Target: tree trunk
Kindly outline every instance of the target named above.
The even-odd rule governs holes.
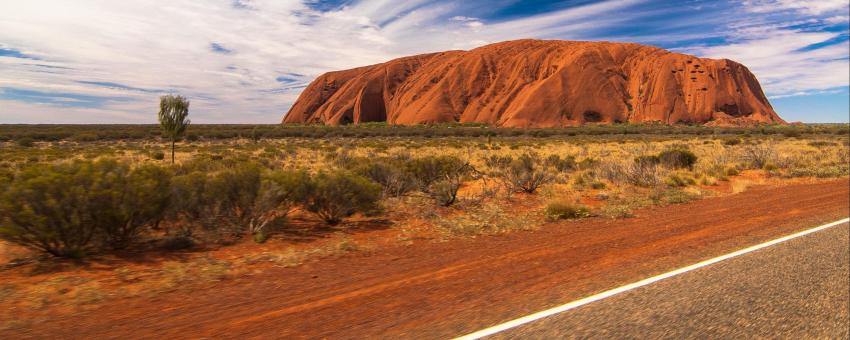
[[[175,139],[172,139],[171,148],[171,156],[172,164],[176,163],[175,162]]]

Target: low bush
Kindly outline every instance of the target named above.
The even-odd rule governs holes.
[[[484,158],[484,164],[488,167],[494,170],[506,168],[514,159],[510,156],[505,156],[491,155]]]
[[[658,163],[650,161],[636,160],[635,162],[625,165],[625,169],[622,169],[624,177],[627,183],[638,186],[645,187],[652,187],[656,185],[660,182],[661,173],[659,169]]]
[[[730,146],[734,146],[740,144],[741,144],[741,139],[737,138],[728,138],[730,139],[725,139],[723,142],[724,145]]]
[[[93,179],[91,164],[75,163],[52,165],[36,165],[22,170],[0,198],[0,215],[3,219],[0,229],[0,238],[13,243],[45,251],[55,256],[66,257],[81,257],[93,247],[92,243],[97,230],[90,222],[92,211],[86,194],[92,185]]]
[[[582,205],[556,201],[547,204],[544,210],[544,214],[546,218],[552,221],[566,219],[575,219],[588,217],[592,216],[590,209],[587,207]]]
[[[260,185],[259,192],[250,208],[245,211],[248,231],[254,235],[254,240],[261,244],[268,238],[268,226],[287,217],[306,197],[309,187],[309,175],[303,171],[295,171],[281,170],[273,171],[264,174]]]
[[[511,192],[518,192],[533,193],[542,185],[551,182],[555,178],[549,169],[544,164],[538,155],[533,153],[525,153],[513,161],[503,169],[495,174]]]
[[[460,187],[460,182],[457,180],[448,179],[444,180],[441,180],[434,183],[430,191],[432,196],[439,205],[444,206],[449,206],[455,203],[457,199],[458,191]]]
[[[642,155],[644,156],[639,156],[634,159],[635,163],[641,166],[652,166],[660,164],[661,161],[659,157],[655,155]]]
[[[590,188],[598,190],[604,189],[608,186],[603,182],[597,181],[592,181],[590,184]]]
[[[545,165],[552,167],[558,171],[563,172],[572,171],[577,169],[577,164],[574,156],[567,156],[562,158],[558,155],[554,154],[549,156],[545,160]]]
[[[56,256],[67,257],[81,257],[98,247],[98,241],[113,248],[123,248],[133,242],[143,228],[160,221],[167,206],[169,175],[165,170],[152,166],[145,166],[131,170],[127,164],[112,160],[80,161],[50,165],[35,165],[21,171],[9,184],[0,197],[0,214],[3,218],[0,228],[0,237],[10,242],[44,251]]]
[[[217,210],[218,206],[217,201],[219,199],[206,189],[209,181],[209,176],[206,172],[200,171],[194,171],[189,173],[177,175],[172,178],[170,191],[171,197],[171,204],[169,205],[168,216],[174,226],[178,228],[178,237],[192,238],[194,231],[196,225],[204,226],[213,225],[218,214]]]
[[[769,144],[761,144],[757,145],[749,146],[743,149],[742,159],[751,169],[762,169],[767,164],[774,161],[775,155],[775,151],[773,145]]]
[[[206,184],[206,194],[210,198],[208,202],[213,204],[212,210],[218,213],[221,222],[232,228],[234,233],[238,233],[253,223],[257,214],[262,214],[255,211],[255,203],[258,199],[262,182],[261,169],[256,163],[241,163],[234,167],[220,171],[209,178]]]
[[[658,158],[661,164],[666,167],[672,169],[687,169],[692,170],[698,158],[693,152],[683,148],[675,148],[666,150],[659,153]]]
[[[407,171],[416,183],[421,192],[429,193],[432,184],[449,176],[455,176],[464,171],[463,169],[467,167],[467,164],[457,157],[451,156],[430,156],[412,159],[407,162]]]
[[[384,196],[395,197],[401,196],[417,188],[417,183],[411,174],[407,171],[403,161],[395,159],[379,159],[372,161],[365,160],[354,168],[353,171],[360,175],[368,178],[382,186]]]
[[[350,216],[356,212],[369,213],[376,211],[379,207],[379,200],[381,193],[381,186],[361,176],[345,171],[335,171],[333,172],[320,172],[309,183],[304,200],[304,206],[306,210],[315,214],[328,224],[335,225],[341,222],[343,218]]]
[[[34,141],[32,138],[26,137],[25,138],[21,138],[17,140],[17,144],[22,147],[33,147],[34,145]]]
[[[146,165],[131,170],[128,164],[111,160],[95,161],[93,175],[96,176],[92,186],[88,190],[89,202],[92,206],[92,219],[90,223],[100,231],[107,245],[115,249],[121,249],[125,248],[135,241],[144,228],[158,223],[164,218],[169,202],[170,194],[169,190],[171,173],[160,167],[151,165]]]
[[[696,180],[692,177],[688,175],[679,173],[674,173],[669,175],[668,175],[664,182],[667,185],[673,187],[684,187],[696,184]]]

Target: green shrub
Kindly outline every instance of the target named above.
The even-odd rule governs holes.
[[[34,141],[33,139],[28,137],[24,137],[17,140],[17,144],[22,147],[33,147],[34,145]]]
[[[76,162],[56,165],[36,165],[22,170],[0,198],[0,215],[3,219],[0,229],[0,237],[7,241],[47,252],[55,256],[70,257],[81,257],[92,248],[92,242],[97,229],[89,222],[91,218],[91,206],[88,201],[87,193],[94,179],[91,163]]]
[[[350,216],[356,212],[369,213],[377,210],[381,191],[381,186],[365,178],[346,171],[335,171],[333,172],[320,172],[310,182],[304,200],[304,208],[308,211],[313,213],[330,225],[338,224],[344,218]]]
[[[577,166],[574,156],[567,156],[562,158],[558,155],[553,154],[547,157],[545,161],[545,165],[552,167],[561,172],[571,171],[576,170]]]
[[[309,177],[305,171],[274,171],[264,175],[261,184],[259,193],[256,197],[254,203],[247,208],[245,212],[247,225],[249,232],[255,235],[256,242],[258,233],[264,241],[267,236],[267,228],[271,223],[283,219],[305,199],[309,188]]]
[[[789,129],[782,132],[782,134],[786,137],[792,138],[796,138],[801,136],[801,132],[796,129],[792,128]]]
[[[268,240],[269,236],[268,235],[265,231],[261,230],[257,231],[258,232],[253,233],[253,239],[255,243],[264,243]]]
[[[115,249],[121,249],[126,247],[136,240],[143,228],[157,223],[163,219],[169,202],[170,173],[161,167],[149,165],[130,170],[128,164],[109,160],[94,162],[96,178],[88,193],[89,197],[89,203],[93,205],[92,223],[102,233],[105,243]]]
[[[464,171],[467,166],[467,164],[457,157],[451,156],[429,156],[409,160],[407,163],[407,171],[416,183],[419,188],[422,192],[429,193],[432,184],[449,176],[453,176]]]
[[[6,190],[8,186],[12,181],[15,177],[15,173],[10,169],[2,168],[0,168],[0,195],[2,195]]]
[[[553,202],[546,205],[544,210],[544,214],[548,220],[574,219],[583,218],[592,216],[590,209],[588,207],[581,205],[562,202]]]
[[[165,156],[165,153],[161,151],[156,151],[150,156],[155,160],[164,160]]]
[[[661,152],[658,156],[660,163],[667,168],[676,169],[692,169],[698,158],[694,153],[686,149],[680,148],[666,150]]]
[[[214,222],[218,214],[216,210],[218,206],[217,202],[218,198],[207,190],[208,174],[202,171],[194,171],[189,173],[175,176],[171,180],[171,203],[169,206],[169,217],[179,229],[179,236],[187,238],[191,238],[194,233],[194,227],[198,225],[203,226],[207,226]]]
[[[668,204],[677,204],[686,203],[690,201],[694,200],[700,197],[700,195],[691,193],[678,189],[670,189],[672,190],[663,191],[661,194],[661,202]]]
[[[696,184],[695,179],[689,176],[683,174],[679,174],[673,173],[668,176],[665,180],[665,184],[672,187],[683,187]]]
[[[384,195],[394,197],[401,196],[413,190],[417,187],[417,182],[413,177],[406,169],[403,162],[399,160],[387,159],[381,159],[373,161],[364,161],[354,167],[353,171],[360,175],[368,178],[382,186]]]
[[[169,175],[165,170],[152,166],[145,166],[131,170],[127,164],[111,160],[96,161],[78,161],[53,165],[36,165],[22,170],[8,185],[7,189],[0,197],[0,213],[4,217],[0,229],[0,237],[8,241],[47,252],[56,256],[69,257],[79,257],[96,248],[96,239],[114,248],[122,248],[131,243],[143,228],[160,220],[167,205]]]
[[[430,191],[432,196],[440,206],[449,206],[455,203],[457,199],[457,196],[460,185],[459,181],[448,179],[444,180],[441,180],[434,183]]]
[[[213,204],[212,210],[218,213],[223,220],[238,231],[248,226],[254,216],[253,207],[260,193],[261,183],[261,170],[258,164],[252,163],[240,163],[234,167],[223,170],[211,177],[206,184],[206,193],[210,198],[208,202]]]

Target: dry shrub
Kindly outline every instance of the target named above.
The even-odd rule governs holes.
[[[586,206],[579,204],[575,204],[564,201],[555,201],[546,205],[544,209],[544,214],[547,219],[551,221],[566,219],[573,219],[584,218],[592,216],[591,210]]]
[[[630,164],[626,164],[624,171],[626,181],[630,184],[643,187],[652,187],[658,185],[661,181],[663,170],[656,164],[634,162]]]
[[[500,179],[508,190],[512,192],[518,192],[533,193],[542,185],[553,181],[555,178],[550,168],[545,165],[537,153],[525,153],[497,172],[496,177]]]
[[[521,230],[530,230],[535,227],[536,223],[532,221],[534,217],[530,215],[522,214],[519,215],[510,211],[506,211],[496,203],[489,202],[478,206],[473,206],[466,210],[464,214],[459,214],[446,218],[442,218],[435,221],[435,225],[450,236],[470,236],[492,234],[497,234]]]
[[[743,149],[742,160],[744,162],[752,169],[761,169],[769,163],[773,162],[776,154],[774,143],[764,143],[766,144],[761,144],[749,146]]]

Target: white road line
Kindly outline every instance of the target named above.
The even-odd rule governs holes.
[[[776,239],[746,248],[724,255],[703,261],[692,265],[609,290],[562,305],[513,320],[456,338],[456,340],[466,340],[477,339],[494,334],[528,323],[563,312],[631,290],[647,285],[684,273],[707,266],[741,255],[774,245],[783,242],[813,233],[838,225],[849,222],[850,217],[834,222]]]

